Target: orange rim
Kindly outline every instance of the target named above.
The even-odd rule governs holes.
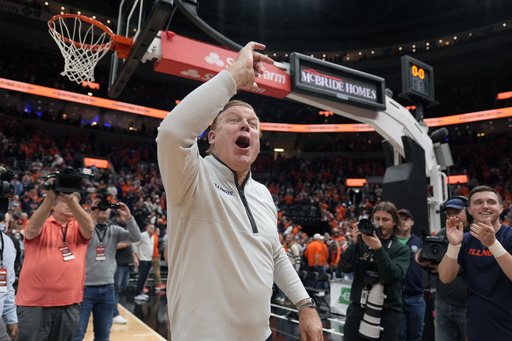
[[[51,18],[48,22],[50,30],[59,38],[69,44],[73,44],[78,47],[90,49],[94,51],[105,48],[110,44],[110,49],[114,50],[118,53],[119,57],[124,59],[128,58],[132,45],[132,39],[114,34],[110,28],[101,22],[92,18],[77,14],[59,14]],[[75,41],[63,36],[55,30],[55,21],[61,18],[65,19],[68,18],[77,18],[83,21],[91,24],[106,32],[111,38],[111,42],[103,44],[95,45],[78,42]]]

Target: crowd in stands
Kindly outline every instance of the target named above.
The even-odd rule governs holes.
[[[93,176],[83,178],[83,205],[88,208],[98,189],[105,188],[118,200],[128,204],[141,227],[150,222],[164,232],[166,227],[165,194],[159,174],[156,157],[155,131],[140,130],[138,139],[105,128],[102,132],[114,136],[106,141],[92,130],[85,130],[78,134],[61,134],[66,124],[74,123],[58,119],[50,120],[56,124],[55,132],[39,129],[36,121],[25,119],[21,109],[4,107],[0,102],[0,165],[18,167],[21,171],[13,182],[17,195],[8,202],[15,217],[14,233],[19,233],[18,225],[23,226],[40,203],[43,193],[41,186],[45,176],[69,166],[78,168],[81,160],[76,159],[77,154],[107,157],[111,163],[111,169],[93,168]],[[262,152],[253,166],[253,174],[270,189],[279,211],[278,229],[282,233],[294,232],[300,241],[299,231],[311,235],[315,231],[335,233],[349,240],[351,223],[368,216],[373,206],[381,200],[382,189],[378,183],[372,183],[358,191],[345,186],[346,178],[382,177],[385,171],[385,163],[382,157],[357,158],[349,153],[379,151],[379,144],[359,145],[348,140],[337,140],[339,155],[333,155],[304,158],[285,158]],[[456,186],[452,194],[467,194],[468,189],[480,184],[492,185],[501,193],[505,203],[504,219],[510,221],[509,204],[512,200],[511,141],[504,133],[481,137],[467,135],[450,141],[455,165],[448,171],[454,174],[468,174],[469,184]],[[426,109],[426,116],[440,113],[447,115],[511,106],[510,100],[496,101],[496,93],[511,90],[512,70],[498,70],[487,74],[476,75],[446,81],[436,85],[436,95],[441,105]],[[34,47],[30,48],[1,40],[0,49],[10,51],[0,59],[0,77],[60,89],[83,93],[85,89],[60,75],[63,59],[57,52]],[[198,83],[169,77],[165,81],[141,78],[135,75],[118,100],[165,110],[173,109],[176,100],[184,97]],[[243,92],[238,97],[253,104],[263,122],[314,123],[343,123],[349,120],[338,115],[321,116],[312,108],[296,102],[279,100]],[[96,72],[100,86],[97,96],[106,97],[108,69],[101,62]],[[199,143],[205,150],[207,144],[204,138]],[[322,146],[315,146],[315,150],[323,150]]]

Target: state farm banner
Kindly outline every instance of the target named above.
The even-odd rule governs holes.
[[[216,74],[225,69],[235,61],[238,52],[233,51],[220,47],[177,35],[172,32],[161,32],[161,36],[162,56],[161,61],[155,63],[154,70],[160,72],[205,82],[215,76]],[[259,89],[246,89],[248,91],[272,97],[283,98],[291,92],[290,79],[289,75],[280,69],[272,65],[264,64],[265,70],[264,74],[256,79]]]
[[[351,287],[352,281],[344,280],[331,280],[330,283],[330,304],[331,312],[342,315],[346,315],[347,310],[348,306],[352,303],[350,299]]]

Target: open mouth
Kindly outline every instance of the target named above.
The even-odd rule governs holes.
[[[236,145],[241,148],[245,149],[249,147],[250,146],[250,142],[248,137],[242,136],[236,140]]]

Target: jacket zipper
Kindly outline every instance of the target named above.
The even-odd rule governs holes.
[[[244,206],[254,234],[258,233],[258,228],[256,224],[256,222],[253,216],[245,196],[244,190],[239,187],[236,173],[234,172],[235,183],[237,187],[240,197]],[[244,182],[242,186],[244,189],[246,183],[249,178],[249,174]]]
[[[239,189],[239,193],[243,203],[248,217],[254,234],[258,233],[258,228],[249,206],[243,190],[241,189]]]
[[[258,232],[258,228],[249,206],[243,190],[250,176],[250,172],[247,176],[241,188],[240,187],[238,183],[238,178],[236,172],[231,169],[214,154],[212,154],[217,161],[224,165],[233,172],[234,177],[234,181],[243,204],[247,215],[250,222],[253,233],[253,234],[257,234]]]

